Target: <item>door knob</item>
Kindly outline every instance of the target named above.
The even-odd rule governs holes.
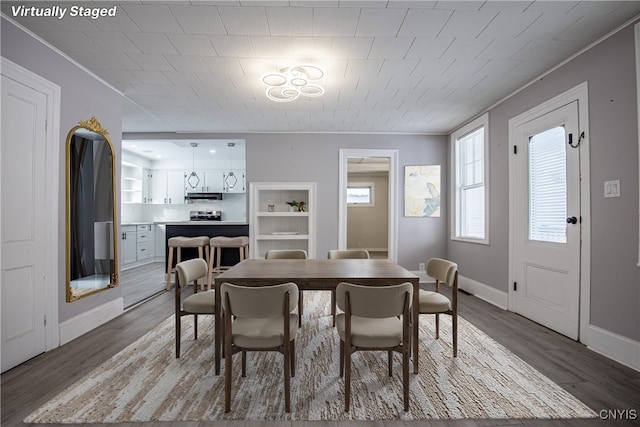
[[[576,217],[574,216],[567,218],[567,220],[566,220],[568,224],[576,224],[578,221]]]

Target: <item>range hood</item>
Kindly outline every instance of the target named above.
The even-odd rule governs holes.
[[[186,197],[185,195],[185,200],[222,200],[223,198],[223,193],[205,192],[190,192],[192,193],[187,193]]]

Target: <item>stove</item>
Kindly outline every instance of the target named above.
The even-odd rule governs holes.
[[[221,221],[221,211],[190,211],[190,221]]]

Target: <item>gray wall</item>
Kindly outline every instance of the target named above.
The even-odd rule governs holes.
[[[184,138],[244,138],[246,142],[246,158],[247,182],[296,181],[317,181],[317,204],[318,208],[316,254],[326,254],[328,250],[338,248],[338,198],[339,176],[339,152],[340,148],[359,149],[397,149],[399,153],[398,188],[398,237],[399,243],[398,262],[408,269],[417,270],[418,264],[430,257],[446,255],[446,208],[440,218],[403,218],[404,165],[442,164],[443,188],[446,188],[447,166],[447,140],[445,136],[362,134],[306,134],[189,134]],[[181,135],[157,133],[134,134],[124,134],[122,139],[174,139]],[[443,200],[444,207],[448,201]]]
[[[508,236],[509,209],[508,170],[509,161],[508,120],[584,82],[588,81],[591,176],[585,178],[590,180],[591,196],[591,285],[590,324],[635,340],[640,339],[640,272],[636,265],[638,254],[638,147],[635,60],[633,25],[628,27],[528,87],[489,111],[490,168],[490,246],[448,241],[448,256],[457,261],[463,275],[506,292],[508,284]],[[621,179],[621,197],[616,199],[603,199],[603,181]]]
[[[60,176],[51,178],[59,181],[58,212],[60,224],[58,231],[58,252],[49,255],[57,261],[59,274],[58,280],[59,322],[64,321],[121,296],[120,288],[108,290],[72,303],[65,303],[65,229],[64,225],[65,213],[65,163],[64,158],[67,133],[82,120],[86,120],[95,115],[104,128],[108,130],[116,151],[115,163],[119,166],[122,126],[122,96],[98,81],[82,70],[17,27],[2,17],[1,24],[1,50],[2,56],[61,87],[61,95],[59,164]]]
[[[348,177],[348,183],[374,183],[374,189],[373,193],[374,199],[374,206],[348,206],[347,211],[347,248],[352,249],[362,248],[365,249],[388,248],[388,238],[389,204],[388,200],[389,188],[389,180],[387,175],[350,174]]]

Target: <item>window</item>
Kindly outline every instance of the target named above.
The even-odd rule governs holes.
[[[375,206],[374,201],[374,183],[349,183],[347,187],[347,203],[350,207],[357,206],[366,206],[370,207]]]
[[[487,153],[488,115],[486,114],[457,130],[451,136],[453,152],[452,159],[452,199],[453,203],[452,234],[452,239],[484,243],[488,243],[488,214],[488,188],[486,180],[487,172]]]

